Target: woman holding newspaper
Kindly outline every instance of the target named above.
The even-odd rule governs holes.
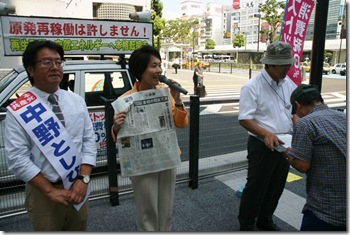
[[[137,226],[139,231],[171,231],[171,226],[172,212],[174,197],[176,173],[176,165],[170,169],[161,170],[133,176],[130,176],[135,197],[137,213]],[[134,85],[133,89],[123,94],[124,100],[129,100],[124,97],[140,92],[150,91],[152,89],[161,89],[165,87],[164,84],[160,84],[159,79],[162,73],[161,62],[161,58],[159,52],[151,46],[147,45],[134,51],[131,55],[129,61],[129,70],[138,80]],[[169,98],[171,106],[171,111],[175,126],[179,128],[185,128],[188,123],[188,119],[187,112],[182,102],[179,91],[169,87],[166,94]],[[126,118],[129,111],[117,111],[114,117],[114,124],[112,130],[112,134],[116,142],[118,141],[117,135],[123,133],[127,132]],[[176,150],[176,155],[180,155],[177,141],[170,142],[170,148],[175,146]],[[164,117],[168,116],[164,108]],[[144,143],[141,140],[140,146],[142,147]],[[153,125],[151,122],[146,125]],[[122,157],[120,151],[119,156]],[[170,80],[174,83],[177,82]]]

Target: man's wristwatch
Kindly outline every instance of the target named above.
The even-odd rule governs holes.
[[[78,174],[77,179],[81,180],[85,183],[88,184],[90,181],[90,175],[79,175]]]

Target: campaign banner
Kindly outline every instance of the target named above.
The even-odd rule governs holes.
[[[301,61],[303,53],[304,43],[306,35],[306,32],[310,17],[315,4],[315,0],[287,0],[284,18],[281,41],[287,42],[291,45],[294,58],[297,60],[291,67],[288,73],[288,75],[297,85],[301,84],[302,80],[301,67]]]
[[[73,141],[65,128],[58,118],[53,112],[39,97],[33,90],[31,90],[26,92],[7,107],[7,110],[13,114],[16,119],[22,126],[30,137],[60,176],[63,182],[64,187],[66,190],[70,190],[80,171],[81,160],[81,154],[75,146]],[[83,202],[73,205],[79,211],[81,207],[88,198],[91,190],[89,185]]]
[[[13,16],[1,16],[1,21],[2,35],[4,44],[5,56],[11,56],[22,55],[28,43],[34,40],[50,40],[62,45],[66,55],[96,54],[98,55],[107,54],[128,54],[146,44],[153,45],[153,24],[129,21],[85,19],[65,18],[35,17]]]

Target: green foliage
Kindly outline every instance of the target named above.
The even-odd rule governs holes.
[[[208,39],[205,45],[205,49],[215,49],[215,45],[216,45],[214,40],[212,39]]]
[[[234,48],[236,47],[240,47],[244,46],[246,42],[245,41],[245,36],[242,34],[236,34],[233,39],[232,42]]]
[[[155,14],[156,15],[158,15],[161,19],[162,17],[163,3],[159,0],[152,0],[151,3],[151,8]],[[154,20],[153,15],[152,13],[152,18],[150,19]]]
[[[327,58],[328,61],[327,62],[332,60],[333,54],[333,53],[329,51],[325,51],[324,56],[325,60]]]
[[[159,0],[152,0],[151,3],[152,14],[151,17],[151,21],[153,24],[153,35],[156,36],[160,35],[165,26],[165,19],[162,18],[163,3]]]
[[[264,3],[260,3],[259,6],[259,10],[262,16],[261,19],[264,21],[268,22],[269,26],[270,24],[270,29],[266,31],[261,31],[269,38],[270,42],[276,41],[275,37],[277,33],[277,29],[281,26],[284,14],[285,2],[286,1],[272,0],[268,0]]]
[[[199,23],[197,18],[182,19],[178,18],[178,19],[166,21],[165,23],[165,27],[163,33],[163,38],[166,42],[170,42],[172,41],[176,43],[181,43],[193,45],[194,38],[195,39],[197,39],[199,35],[198,31],[199,27]]]

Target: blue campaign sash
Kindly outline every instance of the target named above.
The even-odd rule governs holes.
[[[7,108],[10,111],[25,130],[60,176],[62,180],[65,189],[68,191],[78,175],[80,171],[80,165],[82,161],[80,153],[75,146],[68,132],[53,112],[40,98],[34,91],[28,91],[10,104]],[[89,184],[84,202],[74,205],[78,211],[88,197],[90,190]]]

